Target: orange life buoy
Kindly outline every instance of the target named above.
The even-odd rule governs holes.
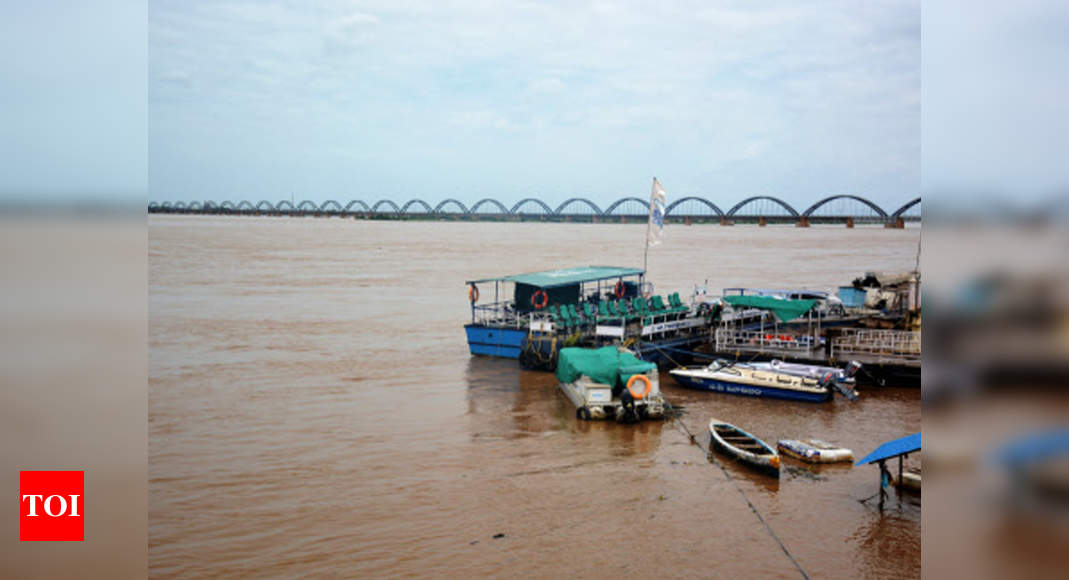
[[[479,290],[475,284],[471,284],[469,287],[468,295],[470,302],[474,303],[478,301],[479,297]]]
[[[625,293],[625,286],[623,280],[618,281],[615,287],[615,294],[616,298],[622,298]]]
[[[542,289],[540,289],[531,295],[531,304],[535,309],[540,310],[546,307],[548,303],[548,294]]]
[[[652,383],[646,375],[636,374],[629,379],[626,386],[628,390],[635,399],[638,400],[642,399],[651,392],[652,387]],[[640,393],[636,393],[632,388],[632,386],[637,380],[642,380],[645,384],[645,390]]]

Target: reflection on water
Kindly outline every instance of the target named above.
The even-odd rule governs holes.
[[[469,312],[464,279],[579,264],[619,264],[621,248],[635,248],[645,230],[631,225],[386,222],[150,216],[150,401],[149,406],[150,565],[153,574],[273,574],[291,576],[326,570],[342,576],[453,574],[528,576],[674,575],[740,577],[794,577],[797,572],[739,494],[738,486],[812,577],[917,576],[920,557],[920,508],[891,499],[884,514],[859,501],[877,490],[878,472],[868,466],[811,466],[787,461],[781,479],[768,478],[718,455],[732,481],[707,457],[711,416],[730,421],[766,440],[815,437],[852,448],[858,456],[920,427],[919,389],[871,388],[854,404],[840,398],[817,405],[736,397],[682,389],[662,373],[662,391],[684,414],[677,422],[579,422],[552,374],[521,371],[514,361],[468,356],[462,326]],[[832,288],[866,270],[892,270],[912,267],[917,231],[874,228],[735,228],[679,226],[650,256],[651,276],[660,291],[688,293],[693,284]]]

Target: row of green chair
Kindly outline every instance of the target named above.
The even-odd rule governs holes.
[[[576,328],[593,321],[593,317],[585,303],[584,313],[586,314],[586,320],[581,318],[574,304],[567,305],[550,305],[547,310],[555,324],[568,328]]]
[[[587,302],[582,303],[582,315],[574,304],[560,305],[551,305],[546,309],[554,323],[565,328],[577,328],[593,323],[597,320],[608,321],[616,321],[652,320],[656,317],[672,315],[687,311],[688,307],[683,305],[677,292],[668,296],[669,305],[665,305],[664,301],[660,295],[654,296],[649,301],[640,297],[633,298],[629,303],[625,300],[604,300],[599,302],[596,310]]]

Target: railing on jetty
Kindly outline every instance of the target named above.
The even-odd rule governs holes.
[[[732,328],[723,327],[715,329],[714,340],[715,347],[718,352],[740,351],[753,352],[768,352],[774,354],[792,353],[801,356],[807,356],[812,353],[822,354],[823,348],[812,336],[793,337],[769,332],[742,330]]]
[[[842,360],[861,357],[879,363],[921,363],[921,331],[909,331],[878,329],[844,329],[832,339],[830,354],[833,359]]]
[[[909,367],[919,367],[921,360],[921,333],[917,331],[874,329],[829,329],[829,338],[781,334],[767,330],[763,331],[743,330],[730,327],[719,327],[714,332],[713,345],[717,353],[760,356],[796,360],[839,362],[850,360],[857,360],[865,364],[898,365]]]

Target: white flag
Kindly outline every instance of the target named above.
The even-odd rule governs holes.
[[[650,202],[650,209],[647,242],[647,246],[654,246],[660,243],[663,232],[663,221],[666,204],[666,192],[655,177],[654,178]]]

